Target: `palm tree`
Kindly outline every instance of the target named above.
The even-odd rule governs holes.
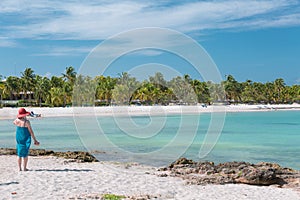
[[[294,103],[292,102],[300,103],[300,85],[293,85],[291,86],[286,86],[285,89],[285,95],[286,93],[285,97],[286,103]]]
[[[158,104],[161,103],[162,92],[161,92],[160,88],[155,86],[153,83],[146,81],[144,81],[141,85],[135,92],[133,96],[133,98],[141,101],[141,103],[151,105],[154,103],[154,104]],[[159,86],[158,84],[157,86]]]
[[[51,85],[51,87],[55,87],[62,88],[64,84],[64,81],[62,77],[52,76],[50,81]]]
[[[273,92],[275,91],[274,84],[272,82],[268,82],[264,84],[264,88],[263,90],[265,95],[266,101],[267,103],[271,103],[271,104],[275,102],[276,102],[276,93]]]
[[[42,77],[38,75],[36,75],[35,82],[36,82],[34,90],[34,96],[37,102],[40,107],[42,106],[42,102],[47,100],[47,99],[50,94],[51,85],[50,80],[46,77]]]
[[[97,84],[95,79],[90,78],[92,77],[87,76],[79,75],[76,80],[76,84],[74,85],[73,96],[72,102],[74,106],[91,106],[95,104],[95,96]]]
[[[274,84],[274,88],[276,92],[275,101],[277,103],[282,103],[284,101],[283,94],[285,87],[285,83],[283,79],[281,78],[279,78],[275,80],[273,84]]]
[[[132,100],[133,95],[136,90],[137,88],[138,90],[140,83],[135,79],[137,78],[132,77],[126,72],[122,72],[119,76],[117,83],[112,92],[112,96],[115,102],[117,102],[121,104],[129,105]]]
[[[102,101],[105,101],[106,103],[106,105],[109,105],[111,103],[112,95],[112,91],[116,84],[117,80],[118,79],[112,78],[109,76],[106,77],[102,75],[96,77],[95,80],[97,83],[96,94],[96,98]]]
[[[186,83],[192,84],[192,77],[191,79],[190,75],[186,74],[183,76]]]
[[[73,91],[73,84],[72,86],[70,82],[64,82],[63,85],[62,90],[63,88],[64,98],[64,102],[63,106],[65,107],[67,104],[71,104]]]
[[[160,72],[156,72],[154,76],[150,76],[149,78],[149,82],[153,85],[145,85],[151,90],[151,93],[153,101],[150,103],[161,104],[165,105],[168,104],[170,102],[172,97],[171,97],[169,93],[172,90],[169,90],[167,81],[164,78],[163,74]],[[153,87],[151,89],[150,88]]]
[[[66,68],[66,69],[65,73],[62,73],[64,80],[69,82],[72,86],[74,85],[76,78],[76,74],[78,73],[76,73],[74,68],[71,66],[67,67]]]
[[[241,87],[240,83],[236,81],[234,77],[232,75],[228,75],[227,78],[227,80],[223,82],[226,95],[226,99],[230,101],[239,102],[241,101],[241,95],[240,97],[241,91]]]
[[[290,102],[295,102],[299,103],[300,101],[300,85],[292,85],[294,86],[288,87],[288,91]]]
[[[64,93],[64,106],[65,106],[71,102],[73,89],[76,79],[76,74],[75,69],[71,66],[67,67],[66,68],[65,73],[62,73],[63,78],[64,82],[62,86]]]
[[[191,81],[190,85],[191,84],[194,91],[197,96],[197,102],[200,103],[200,102],[203,103],[209,103],[211,100],[210,94],[208,86],[208,84],[204,82],[202,82],[198,80],[191,80],[190,83]]]
[[[131,98],[127,95],[129,92],[128,87],[127,87],[124,85],[116,85],[113,90],[112,94],[112,98],[113,102],[114,103],[118,105],[129,105],[130,100],[127,98]]]
[[[50,90],[50,101],[52,105],[58,107],[58,106],[62,106],[64,102],[64,92],[62,88],[54,87],[53,86]]]
[[[171,103],[172,101],[176,99],[176,97],[172,88],[168,88],[161,94],[162,98],[161,96],[161,102],[163,105],[167,105]]]
[[[167,83],[165,79],[164,78],[163,74],[160,72],[156,72],[154,76],[150,76],[149,79],[150,83],[151,83],[156,87],[162,90],[163,92],[166,88],[167,90]]]
[[[251,80],[247,80],[246,82],[241,83],[242,89],[241,97],[241,101],[245,103],[254,103],[255,99],[255,91],[253,86],[253,82]]]
[[[19,78],[14,76],[9,76],[4,83],[4,92],[3,90],[4,95],[10,96],[9,97],[10,100],[17,99],[20,91],[21,86],[21,82]]]
[[[2,78],[0,81],[0,108],[4,107],[3,106],[3,102],[2,104],[3,98],[3,94],[5,86],[3,82],[2,83]]]
[[[83,102],[82,95],[81,96],[82,92],[82,89],[83,91],[82,87],[84,84],[84,77],[83,75],[79,75],[76,80],[76,83],[74,85],[73,92],[73,96],[72,100],[73,106],[82,106]]]
[[[27,93],[32,94],[30,93],[34,91],[33,90],[35,83],[35,76],[34,72],[31,68],[27,68],[20,74],[22,74],[21,78],[23,89],[24,95],[24,99],[28,98],[27,97]],[[29,99],[31,99],[31,95],[29,95]]]
[[[205,84],[207,84],[209,91],[210,96],[210,100],[209,104],[215,103],[218,102],[224,102],[226,99],[226,97],[223,84],[219,83],[214,83],[210,81],[209,81]]]
[[[182,77],[178,76],[174,78],[169,82],[169,88],[171,88],[176,96],[176,100],[180,103],[189,104],[193,104],[197,103],[197,97],[191,85],[186,81],[185,77]]]
[[[268,100],[267,96],[265,92],[265,88],[266,88],[265,84],[258,82],[254,82],[252,83],[253,93],[253,99],[254,103],[266,103]]]

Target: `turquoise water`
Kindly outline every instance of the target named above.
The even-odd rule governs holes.
[[[98,117],[96,120],[88,117],[76,118],[79,134],[78,134],[73,117],[45,118],[36,118],[31,120],[34,131],[41,144],[40,148],[50,149],[58,151],[86,150],[85,145],[92,150],[106,151],[106,154],[99,154],[101,160],[123,160],[120,150],[136,154],[154,152],[163,148],[178,135],[179,127],[183,134],[177,142],[170,146],[167,152],[171,154],[177,152],[181,148],[189,147],[186,151],[180,150],[181,155],[195,160],[199,160],[199,150],[202,144],[211,118],[211,114],[202,114],[200,115],[185,115],[183,120],[181,115],[159,116],[154,116],[151,118],[147,116],[139,116],[133,117],[128,121],[129,118]],[[208,160],[216,162],[235,161],[246,161],[254,163],[263,161],[270,162],[276,162],[283,166],[300,169],[299,155],[300,151],[300,111],[272,111],[264,112],[227,113],[223,130],[221,135],[216,145],[213,149],[203,160]],[[15,147],[15,128],[12,123],[12,120],[0,120],[0,147]],[[164,160],[165,154],[160,155],[150,162],[159,162]],[[116,147],[113,147],[103,141],[107,140]],[[191,139],[192,144],[187,145]],[[135,127],[129,124],[134,123]]]

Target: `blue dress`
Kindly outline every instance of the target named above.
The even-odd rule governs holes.
[[[31,136],[27,127],[23,127],[17,126],[16,133],[17,151],[17,155],[20,157],[27,157],[29,153],[29,149],[31,144]]]

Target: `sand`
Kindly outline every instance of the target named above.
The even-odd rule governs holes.
[[[279,200],[286,199],[295,200],[300,199],[300,195],[299,191],[285,188],[279,188],[275,186],[253,186],[241,184],[215,185],[208,185],[204,186],[194,185],[186,185],[184,181],[178,178],[170,177],[161,177],[157,176],[158,172],[156,168],[134,164],[124,164],[107,162],[89,163],[83,163],[69,162],[65,159],[53,157],[30,157],[28,166],[30,170],[26,172],[18,171],[16,156],[6,156],[0,156],[0,168],[1,172],[0,181],[0,199],[78,199],[90,196],[94,197],[98,195],[112,193],[112,194],[130,196],[142,196],[149,195],[158,199],[195,199],[199,200],[203,199],[208,200],[213,199],[226,200],[230,199],[234,200],[251,199],[266,199]]]
[[[237,104],[239,105],[217,106],[212,106],[202,107],[201,105],[197,106],[120,106],[110,107],[112,106],[104,107],[69,107],[64,108],[58,107],[52,108],[26,107],[26,110],[39,114],[43,117],[59,117],[66,116],[64,117],[73,116],[89,116],[93,115],[98,116],[108,116],[131,115],[155,115],[176,114],[180,114],[184,113],[189,114],[208,113],[215,112],[248,112],[267,111],[290,110],[300,110],[300,104],[296,104],[266,105],[253,105]],[[18,108],[5,108],[0,109],[0,119],[11,119],[15,118],[18,112]]]

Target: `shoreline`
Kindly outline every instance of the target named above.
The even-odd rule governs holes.
[[[41,114],[41,117],[70,117],[93,116],[126,116],[159,115],[186,114],[216,113],[249,112],[258,112],[281,111],[300,111],[300,104],[294,104],[262,105],[253,105],[237,104],[239,105],[213,106],[209,106],[205,107],[199,106],[118,106],[96,107],[56,107],[52,108],[48,107],[25,107],[26,110],[31,111],[37,114]],[[0,109],[0,119],[13,119],[17,116],[18,108],[11,108],[5,107]]]
[[[0,180],[0,189],[1,197],[5,199],[89,199],[101,198],[106,194],[125,196],[128,199],[206,199],[210,200],[217,199],[223,200],[232,199],[251,199],[255,200],[262,199],[300,199],[300,192],[299,187],[295,188],[282,188],[277,185],[263,186],[259,186],[244,184],[207,184],[203,185],[195,184],[190,184],[180,177],[165,176],[166,171],[160,171],[156,168],[132,163],[102,162],[83,163],[73,162],[68,159],[52,156],[31,156],[29,159],[29,167],[30,171],[25,172],[17,170],[17,163],[16,156],[8,155],[0,155],[0,169],[2,172]]]

